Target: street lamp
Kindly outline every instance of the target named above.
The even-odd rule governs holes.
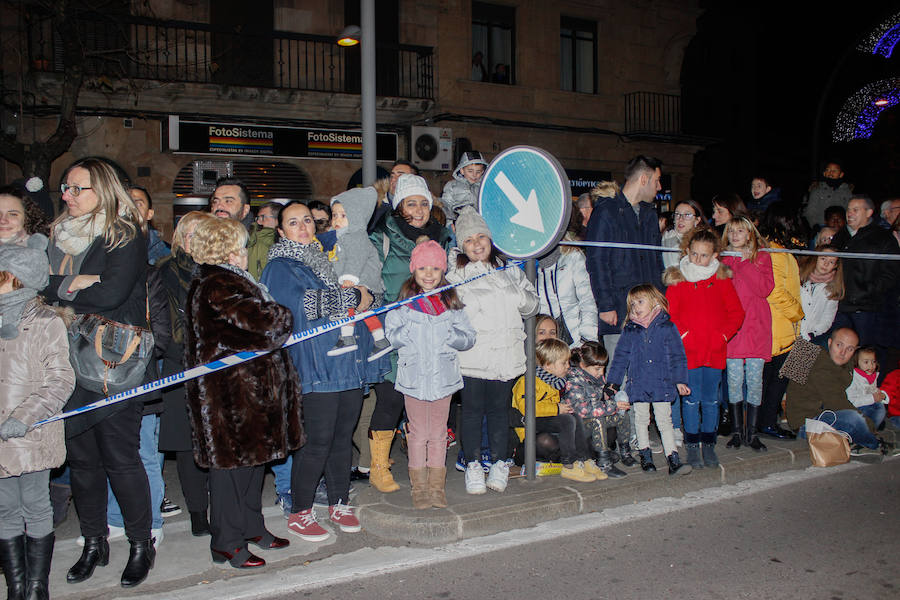
[[[351,25],[346,27],[339,36],[337,42],[342,47],[354,46],[359,42],[361,53],[361,117],[362,139],[362,177],[363,185],[368,185],[374,182],[376,177],[376,124],[375,33],[374,0],[360,0],[361,26]]]

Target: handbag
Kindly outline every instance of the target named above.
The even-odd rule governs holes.
[[[795,324],[795,332],[797,336],[793,345],[785,361],[779,371],[779,376],[799,384],[806,384],[808,379],[809,373],[822,348],[799,335],[799,327]]]
[[[850,435],[843,431],[838,430],[822,420],[818,420],[806,419],[805,424],[806,437],[809,445],[812,466],[821,467],[833,466],[850,462]],[[833,411],[825,411],[818,417],[821,419],[826,413],[830,413],[836,418]]]
[[[96,314],[82,314],[77,317],[68,330],[70,361],[75,372],[77,383],[92,392],[113,395],[135,387],[143,382],[145,372],[154,351],[154,339],[151,330],[142,327],[120,323]]]

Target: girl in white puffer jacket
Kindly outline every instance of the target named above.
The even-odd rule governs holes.
[[[486,273],[484,277],[458,287],[459,298],[465,305],[464,310],[477,334],[475,345],[471,349],[458,353],[464,385],[461,395],[462,414],[460,431],[466,465],[466,489],[468,493],[481,494],[488,488],[500,492],[505,490],[508,478],[508,457],[509,410],[514,382],[525,372],[524,331],[523,318],[536,314],[539,304],[533,285],[525,278],[521,269],[514,267],[498,270],[502,260],[492,242],[491,234],[484,220],[470,207],[460,213],[456,223],[456,233],[461,249],[451,249],[448,259],[448,281],[455,283]],[[480,459],[482,419],[486,415],[491,452],[491,466],[486,483]]]

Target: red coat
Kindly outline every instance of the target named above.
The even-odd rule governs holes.
[[[678,329],[686,352],[688,370],[704,366],[719,369],[725,369],[727,343],[739,330],[744,319],[744,311],[730,278],[730,270],[721,265],[716,275],[698,282],[687,282],[676,266],[668,269],[665,276],[668,287],[666,293],[671,319]]]
[[[738,333],[728,344],[727,357],[743,359],[752,358],[762,358],[767,362],[771,360],[773,335],[772,324],[772,314],[767,298],[774,288],[773,270],[771,257],[765,252],[758,252],[756,260],[752,262],[731,256],[722,257],[721,262],[733,270],[733,284],[745,313],[745,319]]]
[[[886,405],[888,417],[900,416],[900,363],[898,363],[898,368],[892,371],[886,375],[880,388],[889,396],[889,403]]]

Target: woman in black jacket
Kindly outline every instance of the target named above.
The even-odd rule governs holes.
[[[93,313],[117,322],[147,328],[146,270],[147,264],[146,225],[112,168],[96,158],[75,162],[66,172],[61,193],[67,207],[52,226],[52,240],[48,250],[51,266],[50,283],[42,294],[52,303],[71,308],[78,314]],[[89,579],[97,565],[104,566],[109,562],[106,515],[108,478],[122,509],[126,535],[130,544],[130,555],[121,579],[122,587],[135,587],[147,577],[156,556],[151,533],[150,493],[147,476],[139,456],[139,435],[144,400],[140,397],[65,419],[66,442],[73,496],[85,542],[82,556],[68,572],[67,582],[76,583]],[[101,399],[102,395],[83,388],[76,369],[76,388],[65,407],[68,411]]]

